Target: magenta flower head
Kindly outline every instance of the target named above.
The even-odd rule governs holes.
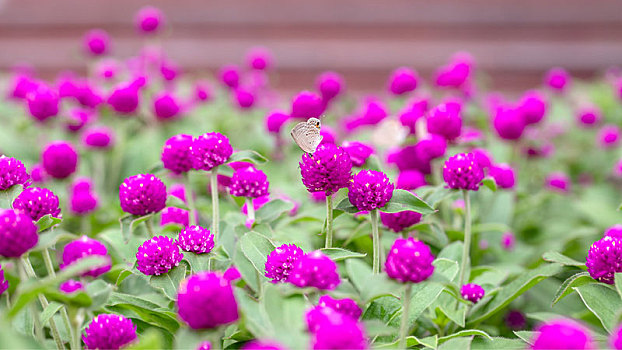
[[[175,242],[183,251],[190,252],[197,254],[202,254],[209,253],[214,247],[214,235],[207,229],[200,226],[192,225],[184,228],[179,234]]]
[[[179,316],[183,320],[193,329],[210,329],[236,321],[239,317],[237,303],[230,282],[225,279],[220,273],[214,272],[200,272],[187,278],[181,282],[178,291],[177,303]]]
[[[107,102],[113,109],[117,113],[126,115],[134,113],[137,109],[139,104],[139,88],[134,84],[122,83],[113,89],[107,100]]]
[[[26,99],[27,95],[32,91],[36,89],[39,84],[40,83],[26,74],[19,74],[14,76],[11,83],[12,84],[10,90],[9,97],[16,99]]]
[[[592,127],[599,123],[602,118],[600,110],[594,106],[588,106],[580,109],[577,113],[577,120],[581,126],[588,127]]]
[[[483,298],[485,294],[485,290],[479,285],[477,284],[466,284],[461,287],[461,288],[460,292],[463,299],[470,301],[473,303],[476,303]]]
[[[317,79],[316,82],[316,88],[320,93],[324,101],[329,101],[333,99],[339,95],[345,88],[345,81],[343,77],[339,74],[335,72],[330,71],[322,73]]]
[[[318,307],[327,307],[332,309],[337,312],[356,320],[361,316],[362,310],[355,301],[349,298],[339,299],[334,299],[328,295],[323,295],[318,301]]]
[[[506,315],[504,321],[505,319],[505,322],[506,326],[512,330],[519,330],[524,329],[527,323],[526,317],[525,316],[521,311],[517,310],[510,310]]]
[[[444,156],[447,148],[447,144],[446,140],[442,137],[437,135],[432,134],[420,139],[415,145],[414,150],[418,158],[424,161],[428,162],[434,159],[440,158]]]
[[[94,56],[98,56],[106,54],[108,52],[110,43],[110,38],[107,32],[103,30],[99,29],[94,29],[89,31],[85,34],[83,39],[84,51],[88,54]]]
[[[249,167],[243,168],[235,171],[231,180],[230,193],[234,196],[255,198],[263,196],[269,193],[269,182],[264,172],[255,168],[253,165]]]
[[[240,79],[240,75],[238,66],[233,65],[226,65],[221,68],[219,73],[222,84],[226,87],[234,89],[238,87]]]
[[[460,107],[455,103],[443,103],[433,108],[429,113],[427,119],[427,129],[429,133],[442,136],[450,141],[454,140],[460,136],[462,125],[462,118],[460,114]]]
[[[304,256],[303,250],[293,244],[283,244],[275,249],[267,256],[267,260],[265,266],[265,276],[270,279],[272,283],[281,283],[288,282],[294,266],[300,258]]]
[[[84,290],[84,286],[83,285],[80,281],[72,280],[68,280],[60,284],[59,289],[62,292],[66,294],[70,294],[74,292]]]
[[[265,70],[269,69],[272,65],[272,59],[271,54],[269,50],[263,47],[254,47],[247,53],[246,58],[247,66],[252,69],[257,70]]]
[[[416,170],[405,170],[400,172],[397,178],[396,183],[396,188],[400,189],[411,190],[424,186],[427,184],[425,177],[420,171]]]
[[[169,224],[176,224],[185,227],[189,225],[189,221],[190,215],[189,211],[181,208],[175,207],[165,207],[161,213],[161,217],[160,226],[165,226]]]
[[[9,288],[9,284],[8,280],[6,280],[4,275],[4,271],[1,265],[0,266],[0,295],[1,295]]]
[[[137,269],[146,275],[160,275],[169,272],[173,267],[178,266],[184,255],[180,251],[178,246],[173,239],[165,236],[156,236],[144,242],[138,249],[136,254],[137,264]]]
[[[613,125],[605,125],[599,132],[598,136],[598,140],[601,148],[606,149],[613,148],[618,146],[620,142],[620,130],[617,126]]]
[[[317,326],[317,329],[312,334],[312,348],[317,350],[322,349],[368,349],[367,338],[362,324],[329,308],[320,308],[326,315]]]
[[[609,236],[613,238],[618,238],[622,239],[622,225],[618,224],[617,224],[607,228],[604,232],[604,237]]]
[[[161,10],[154,7],[148,6],[140,9],[137,14],[135,20],[136,29],[140,32],[146,34],[151,34],[157,32],[162,25],[164,21],[164,16]]]
[[[547,72],[545,76],[544,81],[545,85],[549,87],[552,90],[556,92],[563,92],[570,83],[571,78],[569,74],[565,69],[558,67],[554,67]]]
[[[338,147],[332,144],[323,144],[318,147],[312,156],[306,153],[302,156],[302,160],[299,164],[301,171],[302,182],[310,192],[324,192],[328,195],[335,193],[341,188],[349,187],[348,186],[352,177],[351,173],[352,165],[351,158],[344,148]]]
[[[548,175],[545,180],[545,186],[550,190],[564,194],[569,192],[571,185],[571,181],[569,177],[565,174],[560,172],[555,172]]]
[[[38,242],[37,227],[29,216],[18,210],[6,210],[0,209],[0,255],[7,258],[19,257],[26,252],[35,246]]]
[[[273,111],[267,115],[265,119],[266,130],[270,133],[275,134],[279,134],[283,126],[289,119],[289,115],[288,115],[281,111]]]
[[[293,284],[301,288],[308,287],[314,287],[321,290],[333,290],[340,284],[340,280],[336,264],[330,258],[319,251],[314,251],[301,257],[296,263],[291,271],[288,281]]]
[[[166,92],[162,92],[154,97],[153,104],[153,113],[159,121],[168,121],[174,119],[179,116],[181,111],[181,107],[179,102],[175,96],[170,93]]]
[[[167,192],[165,184],[158,178],[154,175],[148,174],[138,174],[125,179],[119,188],[119,197],[122,210],[127,213],[134,215],[144,215],[161,211],[166,205]]]
[[[354,176],[349,188],[348,196],[350,203],[362,211],[368,211],[384,207],[387,202],[392,198],[394,186],[389,180],[386,174],[378,171],[368,170],[361,170],[358,174]]]
[[[391,230],[397,233],[401,232],[407,228],[420,222],[422,214],[412,211],[401,211],[403,212],[391,213],[387,213],[381,212],[380,215],[381,220],[384,225]]]
[[[364,165],[367,159],[375,152],[373,147],[367,144],[361,142],[355,141],[345,141],[342,145],[343,150],[347,152],[350,157],[353,166],[360,167]]]
[[[209,132],[211,133],[206,133],[196,138],[192,147],[192,154],[194,161],[194,168],[198,170],[204,170],[209,171],[213,168],[226,162],[232,154],[233,150],[227,137],[217,132]]]
[[[468,80],[474,69],[473,57],[469,53],[461,52],[454,55],[450,63],[440,68],[436,74],[436,85],[440,87],[448,87],[459,88],[468,83]]]
[[[26,99],[30,115],[38,122],[43,122],[49,118],[55,117],[58,113],[60,100],[57,92],[51,89],[43,83],[34,88],[26,95]]]
[[[399,115],[400,123],[404,126],[409,128],[409,134],[415,134],[416,130],[417,122],[424,116],[428,109],[429,98],[425,96],[418,96],[408,102],[406,108],[401,111]]]
[[[424,243],[411,237],[407,239],[397,239],[392,246],[385,263],[385,269],[388,276],[401,282],[408,282],[419,283],[429,278],[433,273],[435,268],[433,265],[434,257],[431,252],[429,247]]]
[[[619,325],[614,331],[609,338],[609,346],[613,349],[618,350],[622,350],[622,325]]]
[[[33,165],[30,170],[30,175],[33,182],[34,183],[43,183],[47,181],[49,177],[42,165],[40,163]]]
[[[518,107],[518,112],[522,117],[523,121],[526,125],[535,124],[539,123],[545,116],[547,107],[545,97],[540,93],[536,91],[529,91],[524,94],[519,102]]]
[[[321,97],[315,93],[308,91],[303,91],[298,94],[292,99],[291,110],[290,118],[298,119],[319,118],[324,111],[324,104]]]
[[[56,141],[48,144],[44,149],[41,155],[42,160],[42,164],[47,174],[58,179],[63,179],[68,177],[73,174],[76,170],[78,162],[78,153],[71,143],[63,141]]]
[[[450,157],[445,163],[443,167],[443,177],[449,188],[456,189],[470,190],[477,191],[484,176],[484,172],[477,162],[473,153],[462,153]]]
[[[128,345],[137,339],[136,331],[136,327],[131,320],[120,315],[112,314],[100,314],[94,318],[86,327],[82,339],[87,349],[119,349]]]
[[[492,176],[496,183],[500,188],[506,189],[510,189],[514,188],[515,182],[515,175],[514,171],[510,165],[504,164],[498,164],[490,167],[490,176]]]
[[[102,126],[100,127],[96,127],[90,128],[84,132],[83,136],[82,141],[85,147],[95,150],[96,149],[103,150],[111,148],[114,144],[114,131],[107,127]]]
[[[402,95],[411,91],[415,90],[418,84],[418,77],[417,72],[410,68],[406,67],[400,67],[393,71],[390,76],[388,82],[388,88],[389,92],[395,95]]]
[[[508,140],[516,140],[520,139],[525,128],[525,123],[522,116],[518,110],[508,106],[499,106],[496,110],[493,120],[493,126],[498,136],[503,139]]]
[[[280,344],[273,341],[256,340],[252,340],[252,341],[245,343],[241,348],[241,350],[287,350],[287,348]]]
[[[247,109],[251,108],[254,104],[255,100],[255,96],[253,94],[249,89],[240,86],[234,89],[234,96],[238,106],[242,109]]]
[[[70,192],[86,192],[91,191],[92,187],[93,187],[93,183],[91,179],[86,177],[80,177],[76,179],[73,182],[70,187]]]
[[[586,261],[586,266],[588,271],[593,278],[601,282],[609,284],[614,284],[614,275],[618,272],[622,272],[622,239],[607,236],[595,242],[594,242],[590,248]]]
[[[186,134],[178,134],[168,139],[164,144],[161,155],[161,159],[165,168],[176,174],[179,174],[187,172],[193,169],[194,159],[192,155],[192,149],[194,141],[194,137]]]
[[[42,217],[49,214],[54,217],[59,217],[61,211],[59,205],[59,198],[51,191],[49,189],[36,187],[30,187],[23,190],[13,201],[13,208],[27,214],[33,221],[37,221]]]
[[[213,99],[213,93],[211,85],[207,82],[203,81],[200,81],[195,83],[194,87],[194,91],[195,101],[197,102],[201,101],[202,102],[207,102]]]
[[[504,250],[508,251],[512,251],[514,248],[516,240],[516,238],[513,232],[506,232],[502,234],[501,241],[501,245]]]
[[[5,191],[16,185],[25,184],[30,178],[23,163],[17,159],[12,157],[0,156],[0,191]]]
[[[83,273],[82,276],[88,276],[97,277],[107,272],[111,269],[110,257],[108,256],[108,252],[106,246],[100,242],[83,235],[80,239],[71,242],[64,247],[62,258],[62,263],[59,268],[64,269],[70,266],[74,263],[87,257],[96,256],[104,257],[108,262],[104,266],[95,267],[90,270]]]
[[[77,190],[73,189],[75,190],[70,191],[70,211],[76,215],[83,215],[88,214],[92,212],[97,209],[98,205],[98,196],[94,193],[89,190]]]
[[[87,125],[92,118],[93,120],[93,111],[83,108],[72,108],[68,113],[65,123],[65,128],[70,132],[74,133],[80,131],[83,127]]]
[[[487,169],[491,167],[493,163],[493,158],[491,154],[486,149],[480,148],[473,148],[470,153],[474,154],[477,164],[483,169]]]
[[[567,349],[595,349],[596,345],[588,329],[574,320],[566,319],[552,319],[536,328],[536,333],[532,341],[531,349],[536,350]]]

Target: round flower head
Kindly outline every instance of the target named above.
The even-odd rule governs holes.
[[[397,233],[401,232],[407,228],[411,226],[420,222],[422,214],[412,211],[401,211],[403,212],[391,213],[387,213],[381,212],[380,215],[381,220],[384,225],[391,230]]]
[[[508,328],[512,330],[519,330],[524,329],[527,323],[526,317],[525,316],[521,311],[517,310],[511,310],[506,314],[505,319],[505,323]]]
[[[570,190],[571,182],[567,175],[563,173],[551,173],[546,177],[545,182],[546,187],[551,190],[556,192],[563,193],[568,193]]]
[[[490,168],[493,164],[492,155],[486,149],[480,148],[473,148],[470,153],[474,154],[477,163],[482,169],[486,169]]]
[[[198,170],[204,170],[208,171],[215,167],[225,163],[229,158],[233,152],[232,148],[227,137],[217,132],[209,132],[211,133],[206,133],[196,138],[192,147],[192,156],[194,160],[194,168]]]
[[[261,47],[257,47],[252,49],[248,52],[246,56],[247,66],[252,69],[257,70],[266,70],[270,68],[272,59],[270,52],[265,48]]]
[[[161,217],[160,226],[165,226],[168,224],[176,224],[185,227],[189,225],[189,211],[181,208],[175,207],[165,207],[161,213]]]
[[[54,217],[59,217],[61,211],[59,205],[59,198],[51,191],[45,188],[33,187],[24,189],[14,200],[13,205],[14,209],[19,210],[28,215],[33,221],[37,221],[42,217],[49,214]]]
[[[387,202],[392,198],[394,188],[393,184],[389,182],[389,178],[382,172],[370,170],[361,170],[358,174],[354,176],[349,188],[348,196],[350,203],[362,211],[368,211],[384,207]]]
[[[513,168],[506,164],[498,164],[490,168],[490,176],[492,176],[499,187],[505,189],[512,189],[515,184],[515,174]]]
[[[109,48],[110,37],[106,31],[99,29],[94,29],[89,31],[85,34],[83,39],[84,51],[88,54],[95,56],[98,56],[106,54]]]
[[[493,120],[493,127],[500,138],[507,140],[516,140],[520,139],[525,128],[525,123],[521,115],[518,110],[505,106],[499,106],[496,111]]]
[[[58,94],[44,84],[40,84],[27,94],[26,99],[30,115],[38,122],[42,122],[57,115],[59,110],[59,104],[60,102]]]
[[[291,118],[299,119],[318,118],[320,117],[324,110],[324,104],[321,98],[316,94],[312,92],[308,91],[303,91],[294,97],[292,101],[291,114],[290,113]]]
[[[159,121],[168,121],[178,117],[181,111],[181,107],[175,96],[167,92],[163,92],[155,96],[153,102],[153,113]]]
[[[618,224],[616,224],[606,229],[604,233],[604,237],[608,237],[607,236],[614,238],[618,238],[622,239],[622,225]]]
[[[265,120],[266,130],[271,133],[275,134],[279,134],[283,126],[288,120],[290,116],[280,111],[273,111],[266,116]]]
[[[515,236],[513,232],[504,232],[501,238],[501,245],[504,250],[511,251],[514,249],[515,244],[516,240]]]
[[[234,96],[238,106],[242,109],[246,109],[251,108],[254,104],[255,100],[255,96],[253,94],[249,89],[241,87],[237,87],[234,91]]]
[[[278,343],[271,341],[257,340],[253,340],[241,346],[241,350],[286,350],[287,348]]]
[[[316,83],[316,88],[320,93],[324,101],[329,101],[333,99],[337,96],[344,90],[345,83],[343,77],[339,74],[335,72],[328,71],[323,73],[317,78]]]
[[[164,21],[164,14],[157,8],[148,6],[140,9],[136,16],[135,20],[135,24],[138,31],[147,34],[155,33],[161,26]]]
[[[232,177],[230,189],[230,193],[234,196],[255,198],[263,196],[268,194],[269,184],[267,177],[264,172],[251,166],[241,169],[235,171]]]
[[[122,210],[127,213],[135,215],[144,215],[161,211],[166,205],[166,200],[167,196],[166,187],[162,181],[154,175],[148,174],[138,174],[125,179],[119,188],[119,197]]]
[[[424,174],[417,170],[405,170],[400,172],[396,180],[396,188],[400,189],[411,190],[427,185]]]
[[[407,67],[400,67],[392,72],[389,78],[388,84],[388,88],[389,92],[395,95],[401,95],[411,91],[415,90],[418,84],[418,78],[417,73],[413,70]]]
[[[136,331],[136,327],[131,320],[120,315],[112,314],[100,314],[94,318],[85,328],[82,338],[87,349],[119,349],[128,345],[137,339]]]
[[[424,174],[431,174],[431,163],[429,159],[422,158],[421,154],[418,151],[416,145],[408,145],[394,152],[387,157],[387,163],[394,163],[400,171],[412,170],[416,170]]]
[[[470,301],[473,303],[476,303],[483,298],[485,294],[485,290],[479,285],[475,284],[466,284],[461,287],[461,288],[460,292],[463,299]]]
[[[433,108],[429,113],[427,120],[427,129],[429,133],[442,136],[448,140],[454,140],[460,136],[462,125],[462,119],[460,113],[460,108],[450,103],[444,103]]]
[[[183,251],[192,252],[198,254],[202,254],[209,253],[214,247],[214,235],[207,229],[200,226],[192,225],[184,228],[179,234],[175,242]]]
[[[30,176],[34,184],[35,183],[43,183],[47,181],[49,177],[42,165],[40,163],[33,165],[30,170]]]
[[[353,166],[361,167],[365,164],[366,160],[374,153],[373,147],[364,143],[356,141],[347,141],[342,143],[342,148],[349,154]]]
[[[30,178],[27,172],[25,167],[21,161],[17,159],[12,157],[0,156],[0,191],[5,191],[16,185],[25,184]]]
[[[241,275],[239,270],[234,266],[232,265],[224,272],[223,277],[227,280],[231,282],[241,279]]]
[[[352,177],[351,173],[352,165],[351,159],[349,155],[343,148],[330,144],[322,144],[316,150],[312,156],[306,153],[302,156],[302,160],[299,164],[301,171],[302,182],[309,192],[323,192],[330,195],[336,192],[341,188],[347,187]]]
[[[590,248],[586,261],[586,266],[589,273],[596,280],[609,284],[614,284],[614,275],[618,272],[622,272],[622,239],[607,236],[595,242],[594,242]]]
[[[554,67],[547,72],[544,80],[545,84],[552,90],[560,93],[564,91],[567,86],[570,82],[570,76],[568,72],[564,69],[559,67]]]
[[[445,163],[443,169],[443,177],[449,188],[456,189],[470,190],[477,191],[484,176],[484,172],[478,164],[473,153],[462,153],[450,157]]]
[[[532,341],[531,349],[536,350],[565,349],[595,349],[595,343],[588,329],[577,322],[569,319],[552,319],[536,328],[536,333]]]
[[[136,254],[137,264],[137,269],[146,275],[160,275],[169,272],[173,267],[178,266],[184,255],[179,251],[179,247],[172,238],[164,236],[157,236],[145,241],[138,249]]]
[[[83,235],[80,239],[71,242],[64,247],[62,258],[62,263],[59,268],[63,269],[84,258],[92,256],[100,256],[105,257],[108,262],[106,265],[94,268],[83,273],[82,276],[88,276],[97,277],[109,271],[111,267],[110,260],[106,246],[100,242]]]
[[[106,102],[112,107],[114,111],[120,114],[132,114],[137,110],[139,102],[139,89],[135,84],[131,84],[123,83],[114,88],[111,93]]]
[[[93,117],[93,112],[90,110],[82,108],[74,108],[69,111],[65,122],[65,126],[67,130],[73,133],[80,131]]]
[[[201,101],[202,102],[207,102],[213,99],[213,93],[211,85],[209,83],[202,81],[198,81],[200,82],[195,83],[194,88],[195,101],[197,102]]]
[[[193,329],[210,329],[236,321],[239,317],[238,312],[238,308],[231,285],[220,273],[210,272],[200,272],[189,277],[181,282],[178,291],[177,303],[179,316],[183,320]]]
[[[314,251],[301,257],[296,263],[290,273],[289,282],[301,288],[308,287],[314,287],[323,290],[330,290],[334,289],[339,285],[340,281],[336,263],[319,251]]]
[[[437,71],[436,78],[436,85],[440,87],[448,87],[459,88],[467,84],[474,68],[474,64],[472,56],[470,54],[461,52],[454,56],[449,64],[443,66]]]
[[[97,195],[88,190],[86,191],[72,191],[70,194],[70,208],[71,212],[77,215],[82,215],[90,213],[97,209],[98,205],[98,199]]]
[[[57,141],[49,144],[45,147],[41,155],[42,160],[42,164],[47,174],[58,179],[63,179],[68,177],[73,174],[76,170],[78,162],[78,154],[71,143],[63,141]]]
[[[239,68],[234,65],[225,65],[220,70],[220,79],[223,84],[224,85],[229,88],[237,88],[239,84],[240,77]]]
[[[19,74],[13,77],[9,97],[16,99],[26,99],[27,95],[38,87],[39,83],[26,74]]]
[[[348,298],[340,299],[334,299],[328,295],[323,295],[318,301],[318,307],[327,307],[332,309],[344,315],[356,320],[361,316],[362,310],[357,304],[354,300]]]
[[[272,283],[288,282],[294,266],[304,254],[303,250],[293,244],[283,244],[275,249],[267,256],[267,260],[265,264],[265,277],[270,278]]]
[[[409,237],[408,239],[397,239],[394,243],[387,257],[385,265],[385,269],[389,277],[402,282],[408,282],[419,283],[429,278],[434,273],[434,267],[432,263],[434,259],[429,247],[424,243],[413,238]]]
[[[546,103],[545,99],[543,95],[536,91],[527,91],[522,97],[518,105],[518,112],[522,117],[523,121],[526,125],[535,124],[539,123],[543,118],[546,113]]]
[[[447,148],[447,142],[443,137],[431,134],[426,137],[421,139],[415,144],[414,149],[417,157],[422,160],[428,162],[434,159],[440,158],[444,156]]]
[[[577,119],[580,125],[586,127],[590,127],[594,126],[599,123],[602,118],[600,110],[597,107],[591,106],[589,107],[585,107],[578,111],[577,115]]]
[[[194,159],[192,155],[192,148],[194,139],[193,136],[185,134],[179,134],[168,139],[164,144],[161,155],[161,159],[164,165],[164,168],[168,169],[174,173],[179,174],[187,172],[193,168]]]
[[[208,341],[204,341],[200,343],[199,343],[196,349],[197,350],[211,350],[211,343]]]
[[[620,130],[617,126],[613,125],[605,125],[599,132],[598,136],[598,140],[601,148],[607,149],[609,148],[613,148],[618,146],[620,141]]]
[[[312,349],[367,349],[368,347],[365,331],[361,323],[351,319],[333,311],[330,315],[328,315],[313,334],[312,345]]]
[[[6,210],[0,209],[0,255],[8,258],[15,257],[19,257],[26,252],[35,246],[38,242],[37,227],[29,216],[18,210]]]
[[[85,289],[83,285],[80,281],[72,280],[68,280],[60,284],[59,289],[62,292],[66,294],[70,294],[77,291],[81,291]]]
[[[1,265],[0,266],[0,295],[2,295],[9,287],[9,282],[5,279],[4,275],[4,271]]]
[[[114,142],[114,134],[113,130],[107,127],[94,127],[85,131],[83,135],[82,141],[85,146],[90,149],[107,149],[113,146]]]
[[[609,338],[609,346],[613,349],[618,350],[622,350],[622,324],[616,328]]]

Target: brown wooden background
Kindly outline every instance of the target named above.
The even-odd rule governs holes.
[[[169,55],[190,71],[212,70],[225,63],[239,60],[249,47],[260,44],[273,50],[278,66],[278,85],[286,90],[311,85],[314,75],[327,68],[344,73],[351,88],[367,90],[383,87],[389,70],[401,65],[410,65],[427,77],[455,51],[468,50],[476,57],[479,68],[489,73],[494,88],[520,88],[539,84],[543,71],[554,65],[564,66],[577,76],[588,77],[622,62],[622,0],[616,0],[381,0],[320,0],[306,1],[284,0],[170,0],[166,1],[110,0],[0,0],[0,69],[6,69],[18,62],[29,62],[47,75],[66,68],[83,69],[84,61],[79,50],[82,34],[90,28],[98,27],[107,30],[114,39],[114,53],[121,57],[129,57],[142,44],[133,27],[133,15],[142,6],[149,3],[164,9],[171,30],[164,35],[164,45]]]

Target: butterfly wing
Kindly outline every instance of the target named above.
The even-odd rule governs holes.
[[[314,153],[322,139],[320,132],[316,127],[305,122],[300,122],[292,129],[291,134],[292,137],[296,143],[301,149],[307,153]]]

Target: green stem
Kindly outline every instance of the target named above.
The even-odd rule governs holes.
[[[212,209],[213,213],[212,218],[212,233],[214,237],[215,244],[219,237],[219,206],[218,191],[217,168],[219,167],[215,167],[211,170],[210,179],[210,183],[212,202]]]
[[[189,221],[190,225],[197,225],[196,209],[195,206],[193,194],[192,187],[189,175],[189,173],[185,173],[184,176],[185,183],[187,191],[187,200],[189,211]]]
[[[333,244],[333,198],[332,194],[326,196],[327,223],[326,228],[327,229],[326,233],[326,237],[325,248],[331,248]]]
[[[467,266],[469,259],[471,240],[471,217],[470,198],[468,190],[462,190],[464,199],[465,209],[464,236],[463,254],[462,255],[460,273],[458,282],[461,287],[465,281],[466,272]]]
[[[380,241],[378,225],[378,211],[379,210],[375,209],[370,212],[372,228],[373,250],[373,274],[380,274]]]
[[[402,302],[403,307],[402,308],[402,316],[400,328],[400,336],[398,349],[406,349],[406,337],[408,333],[408,315],[410,302],[411,298],[412,283],[407,283]]]
[[[255,209],[254,207],[252,198],[246,197],[245,200],[247,208],[247,214],[248,218],[251,223],[251,228],[255,221]]]
[[[145,221],[145,225],[149,234],[151,238],[155,237],[155,232],[154,234],[153,226],[151,221],[152,217],[150,217],[146,220]]]

